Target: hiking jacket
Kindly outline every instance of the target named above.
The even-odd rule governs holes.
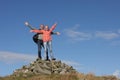
[[[54,29],[55,29],[56,25],[55,23],[50,29],[51,30],[35,30],[37,29],[33,30],[32,31],[32,32],[39,33],[43,33],[43,42],[51,41],[52,40],[51,33]]]

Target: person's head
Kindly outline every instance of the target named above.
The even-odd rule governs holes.
[[[49,30],[49,28],[47,24],[44,28],[44,30]]]
[[[41,31],[42,30],[44,29],[44,25],[42,23],[40,26]]]

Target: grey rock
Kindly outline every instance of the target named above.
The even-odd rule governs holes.
[[[21,76],[21,73],[23,77],[26,77],[28,73],[29,74],[63,74],[77,72],[75,69],[74,70],[72,66],[68,66],[67,64],[63,63],[60,61],[48,61],[37,59],[35,60],[37,61],[34,61],[31,63],[22,67],[21,69],[16,69],[13,73],[14,76]]]

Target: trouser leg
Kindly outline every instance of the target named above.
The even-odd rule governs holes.
[[[47,47],[46,55],[46,59],[49,60],[48,52],[48,48]]]
[[[48,52],[48,48],[46,46],[46,59],[49,60]],[[44,42],[41,43],[43,44],[41,44],[44,49],[45,49],[44,44]]]
[[[47,59],[47,42],[44,42],[44,52],[45,50],[44,55],[45,59]]]
[[[41,55],[41,47],[42,49],[41,44],[41,40],[38,40],[38,58],[42,59],[40,58],[42,58]]]
[[[52,41],[50,41],[48,42],[50,53],[51,59],[54,59],[54,56],[52,50]]]

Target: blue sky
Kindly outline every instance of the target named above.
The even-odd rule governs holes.
[[[23,64],[24,65],[28,64],[32,61],[34,61],[37,57],[37,48],[36,44],[32,41],[32,36],[35,34],[29,32],[30,29],[25,26],[24,23],[25,21],[29,21],[30,24],[39,29],[39,25],[42,24],[48,25],[51,27],[55,22],[59,23],[54,31],[58,31],[62,34],[59,36],[55,35],[51,36],[53,37],[53,50],[54,54],[57,59],[57,60],[61,60],[66,63],[70,65],[74,66],[74,68],[83,73],[87,73],[91,72],[96,74],[97,75],[119,75],[120,71],[120,57],[119,59],[120,53],[120,5],[120,1],[118,0],[63,0],[9,0],[11,1],[5,0],[0,0],[0,67],[0,76],[5,76],[11,74],[16,69],[21,68]],[[41,51],[44,52],[44,50]]]

